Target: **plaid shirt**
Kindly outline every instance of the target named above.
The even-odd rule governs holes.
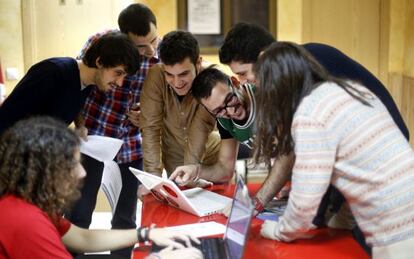
[[[140,68],[135,75],[125,77],[122,87],[116,87],[105,93],[97,90],[97,88],[93,88],[85,103],[83,114],[85,121],[85,125],[88,130],[88,134],[106,136],[121,139],[123,140],[123,144],[117,156],[117,161],[120,163],[132,162],[142,158],[141,141],[141,136],[139,128],[135,127],[128,119],[126,114],[131,106],[139,100],[141,89],[149,68],[153,65],[159,63],[158,57],[148,58],[144,57]],[[78,59],[83,57],[88,47],[96,40],[103,35],[116,30],[106,30],[90,37],[79,54]]]

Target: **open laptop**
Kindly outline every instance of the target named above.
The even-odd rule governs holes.
[[[226,226],[226,230],[223,238],[200,238],[201,243],[200,245],[193,243],[193,245],[202,251],[204,258],[220,259],[225,258],[238,259],[242,258],[250,227],[250,225],[254,210],[253,204],[248,192],[247,187],[239,175],[236,185],[236,188],[233,199],[231,211]],[[160,251],[163,247],[160,247],[153,244],[152,252]]]
[[[183,210],[197,216],[202,217],[221,212],[225,206],[233,200],[225,196],[200,188],[195,188],[184,190],[180,190],[176,184],[170,180],[159,177],[142,171],[131,167],[129,167],[130,171],[135,175],[148,190],[150,190],[157,200]]]

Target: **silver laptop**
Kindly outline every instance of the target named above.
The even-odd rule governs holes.
[[[159,177],[142,171],[131,167],[129,167],[130,170],[147,189],[160,201],[200,217],[206,216],[217,213],[220,213],[226,205],[230,203],[232,199],[222,195],[200,188],[195,188],[184,190],[180,190],[175,183],[170,180]]]
[[[238,177],[231,210],[226,226],[225,234],[223,238],[200,238],[201,243],[200,245],[193,243],[193,245],[201,250],[205,259],[241,259],[243,255],[250,227],[251,220],[254,212],[254,207],[251,199],[249,195],[248,190],[241,177]],[[159,251],[165,247],[160,247],[153,244],[151,251],[154,252]]]

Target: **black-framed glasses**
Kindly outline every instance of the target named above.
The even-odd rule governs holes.
[[[237,107],[235,106],[239,105],[238,97],[230,80],[229,78],[229,84],[228,84],[231,90],[231,91],[226,97],[222,106],[215,109],[211,111],[212,110],[208,110],[212,115],[216,117],[220,117],[224,116],[227,112],[227,109],[230,108]]]

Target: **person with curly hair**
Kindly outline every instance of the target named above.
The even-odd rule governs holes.
[[[80,181],[85,175],[85,171],[80,163],[79,137],[62,122],[48,117],[33,117],[17,123],[3,134],[0,139],[0,258],[72,258],[68,250],[76,252],[95,252],[121,248],[133,245],[137,242],[152,241],[158,245],[170,246],[153,257],[167,258],[171,257],[202,258],[200,251],[191,247],[184,248],[182,244],[175,242],[176,238],[182,240],[190,247],[190,238],[197,242],[196,238],[177,232],[153,228],[143,228],[124,230],[90,230],[77,227],[61,216],[64,210],[78,198]],[[171,251],[172,247],[180,249]]]

